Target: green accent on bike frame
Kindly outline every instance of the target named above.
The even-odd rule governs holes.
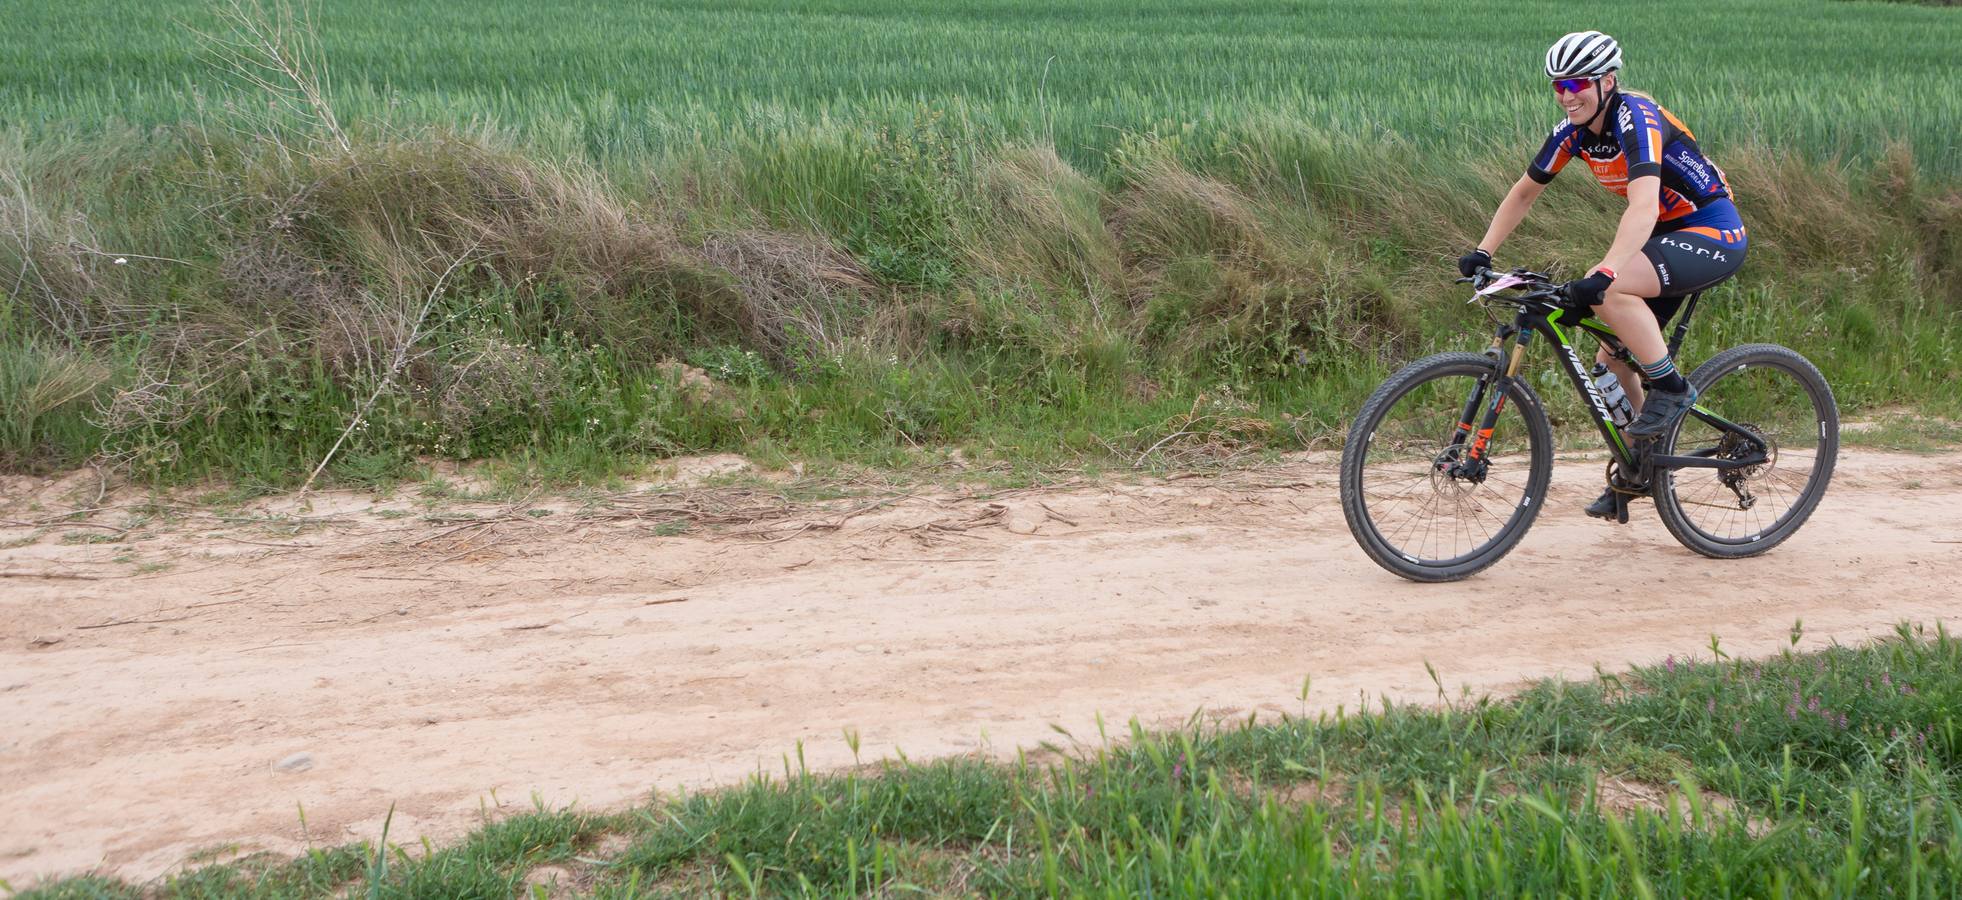
[[[1556,309],[1547,316],[1547,322],[1554,332],[1557,339],[1563,346],[1572,347],[1571,343],[1565,331],[1561,329],[1557,321],[1565,313],[1565,309]],[[1610,437],[1624,453],[1629,453],[1628,448],[1617,427],[1611,418],[1602,420]]]

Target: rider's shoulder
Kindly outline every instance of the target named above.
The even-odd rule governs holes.
[[[1662,108],[1661,104],[1650,95],[1635,91],[1623,89],[1619,92],[1623,105],[1639,112],[1660,112]]]
[[[1549,144],[1568,141],[1573,138],[1580,128],[1567,119],[1563,118],[1550,131],[1547,140]]]

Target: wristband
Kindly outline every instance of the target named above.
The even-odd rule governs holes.
[[[1611,267],[1605,266],[1597,266],[1595,270],[1598,273],[1607,275],[1612,280],[1618,277],[1614,270]]]

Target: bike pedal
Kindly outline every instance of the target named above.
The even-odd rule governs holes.
[[[1626,525],[1629,521],[1629,495],[1618,491],[1615,495],[1615,520],[1617,524]]]

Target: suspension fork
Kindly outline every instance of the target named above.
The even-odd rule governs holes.
[[[1507,401],[1505,387],[1518,374],[1532,331],[1515,325],[1501,325],[1485,355],[1494,361],[1493,375],[1480,379],[1461,410],[1452,445],[1471,444],[1466,457],[1475,460],[1483,456],[1496,428],[1496,423]],[[1509,354],[1506,348],[1509,339],[1511,343]]]
[[[1492,384],[1491,399],[1486,405],[1469,453],[1472,459],[1482,458],[1496,428],[1497,421],[1507,402],[1506,387],[1518,376],[1532,331],[1516,327],[1512,329],[1515,336],[1499,377]]]

